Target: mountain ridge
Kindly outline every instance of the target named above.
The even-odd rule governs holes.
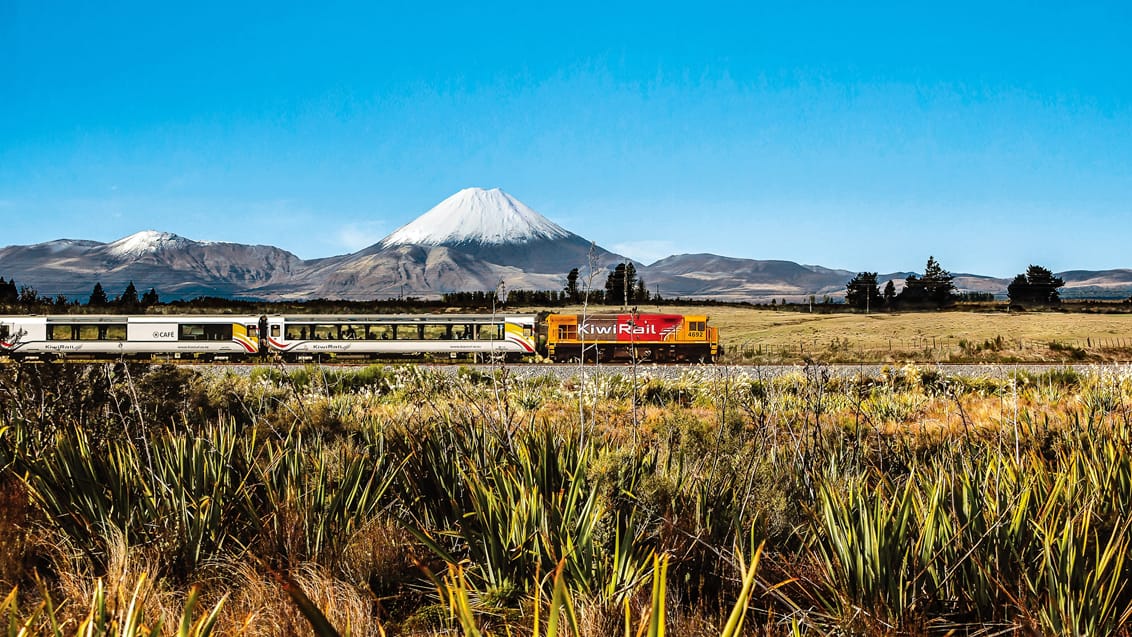
[[[109,291],[132,281],[142,288],[155,287],[164,298],[188,298],[201,295],[274,300],[325,298],[364,300],[408,295],[430,297],[449,292],[491,290],[502,282],[510,289],[561,290],[569,270],[595,271],[594,286],[604,284],[604,271],[628,259],[562,227],[500,189],[466,188],[447,198],[380,241],[354,253],[306,260],[275,246],[196,240],[160,230],[147,229],[107,243],[81,239],[58,239],[37,244],[0,247],[0,274],[49,295],[83,299],[98,281]],[[736,301],[802,300],[811,296],[841,297],[853,271],[781,260],[761,260],[704,253],[674,254],[646,265],[633,262],[650,291],[659,291],[663,296]],[[1056,274],[1067,280],[1062,297],[1126,298],[1132,294],[1132,268],[1100,271],[1072,270]],[[1004,295],[1010,279],[958,272],[954,277],[958,289]],[[896,272],[877,276],[882,285],[889,279],[900,285],[911,272]]]

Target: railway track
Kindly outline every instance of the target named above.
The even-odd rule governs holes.
[[[696,374],[714,376],[734,375],[771,378],[793,373],[823,373],[832,377],[877,376],[886,370],[899,369],[909,365],[919,368],[937,370],[945,374],[975,377],[1004,377],[1016,371],[1040,372],[1052,369],[1073,369],[1079,372],[1107,370],[1132,373],[1132,362],[1096,363],[948,363],[942,362],[887,363],[771,364],[749,365],[735,364],[637,363],[635,372],[644,377],[671,378]],[[18,361],[0,356],[0,365],[98,365],[124,362],[155,365],[170,364],[212,373],[226,373],[247,374],[256,368],[271,367],[286,370],[302,369],[311,366],[340,370],[359,369],[376,365],[395,367],[406,366],[455,373],[461,370],[489,373],[505,370],[514,377],[554,376],[566,379],[582,375],[622,375],[634,373],[633,363],[588,363],[510,362],[484,363],[389,360],[314,362],[301,363],[270,360],[259,362],[204,362],[196,360],[154,359],[150,360],[66,359],[51,361]]]
[[[720,364],[698,365],[676,364],[640,364],[636,366],[636,375],[649,378],[676,379],[685,376],[773,378],[789,374],[825,373],[834,378],[871,377],[879,376],[887,369],[901,369],[903,364],[862,363],[854,364],[805,365],[801,364],[765,365],[740,365]],[[416,367],[453,374],[465,369],[489,374],[505,370],[511,377],[524,378],[551,376],[563,379],[577,378],[581,375],[631,375],[634,371],[632,364],[564,364],[508,363],[504,364],[411,364]],[[922,369],[935,369],[944,374],[971,377],[1006,377],[1015,372],[1022,371],[1039,373],[1052,369],[1072,369],[1082,373],[1103,371],[1132,373],[1132,363],[1085,364],[1029,363],[986,364],[916,363],[915,367]],[[245,374],[262,365],[230,363],[219,365],[188,365],[208,372],[230,372]],[[406,363],[369,363],[324,364],[320,366],[330,369],[357,369],[376,364],[398,366]],[[277,363],[272,366],[287,370],[305,368],[305,364]]]

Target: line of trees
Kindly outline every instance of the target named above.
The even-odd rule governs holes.
[[[80,300],[72,300],[64,295],[57,295],[53,298],[39,295],[38,290],[30,286],[17,286],[15,279],[7,280],[0,276],[0,305],[14,306],[19,305],[31,307],[38,306],[48,306],[60,310],[81,305]],[[160,300],[157,291],[152,287],[139,297],[138,292],[132,280],[120,295],[112,299],[108,297],[100,283],[97,281],[85,306],[95,308],[111,308],[127,311],[134,311],[158,304]]]
[[[860,309],[907,307],[905,308],[944,307],[959,301],[993,301],[993,294],[974,292],[958,293],[953,282],[954,276],[942,267],[933,255],[929,257],[922,275],[910,274],[906,279],[903,289],[897,294],[893,280],[887,282],[882,293],[879,287],[876,272],[861,272],[846,284],[846,303]],[[1064,285],[1064,281],[1042,266],[1030,265],[1026,273],[1017,275],[1008,288],[1010,304],[1047,305],[1060,303],[1058,289]]]
[[[88,307],[113,307],[130,311],[159,304],[159,295],[153,287],[139,298],[138,291],[131,280],[121,295],[111,300],[105,292],[100,282],[96,282],[87,303]]]
[[[863,309],[887,307],[943,307],[954,303],[957,297],[952,274],[943,268],[933,256],[929,256],[923,275],[911,274],[907,276],[902,290],[897,295],[892,279],[887,282],[882,293],[878,285],[877,272],[861,272],[846,284],[846,304]]]
[[[644,280],[637,272],[633,262],[622,262],[607,274],[603,290],[592,289],[585,291],[579,280],[579,268],[574,268],[567,274],[566,283],[562,291],[562,301],[576,304],[586,300],[592,303],[611,305],[623,305],[628,306],[650,302],[658,302],[662,300],[659,295],[650,294]]]

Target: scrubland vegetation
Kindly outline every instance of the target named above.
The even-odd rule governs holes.
[[[893,367],[874,377],[836,378],[820,365],[773,377],[721,367],[691,369],[674,380],[588,370],[572,379],[404,367],[352,370],[259,368],[249,375],[142,365],[8,365],[0,373],[0,623],[11,634],[215,634],[490,635],[987,634],[1127,634],[1132,605],[1132,421],[1132,375],[1126,370],[1019,372],[993,377],[951,377],[930,368]]]

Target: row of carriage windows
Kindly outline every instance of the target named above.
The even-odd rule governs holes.
[[[293,324],[286,324],[285,335],[288,340],[501,340],[503,336],[503,324]]]
[[[123,324],[53,324],[48,326],[47,339],[57,341],[73,340],[88,341],[127,341],[127,326]],[[181,324],[177,326],[177,340],[188,341],[227,341],[232,339],[233,331],[233,324]]]
[[[502,340],[504,336],[504,324],[286,324],[285,335],[288,340]],[[123,324],[53,324],[48,326],[48,340],[77,340],[127,341],[127,326]],[[177,329],[177,339],[183,341],[227,341],[233,338],[233,324],[178,324]],[[246,327],[249,337],[257,337],[257,326],[250,325]],[[0,337],[8,337],[9,326],[0,324]],[[278,336],[278,326],[272,326],[272,336]]]
[[[48,339],[60,341],[65,340],[81,340],[122,341],[127,340],[126,324],[53,324],[48,326]]]

